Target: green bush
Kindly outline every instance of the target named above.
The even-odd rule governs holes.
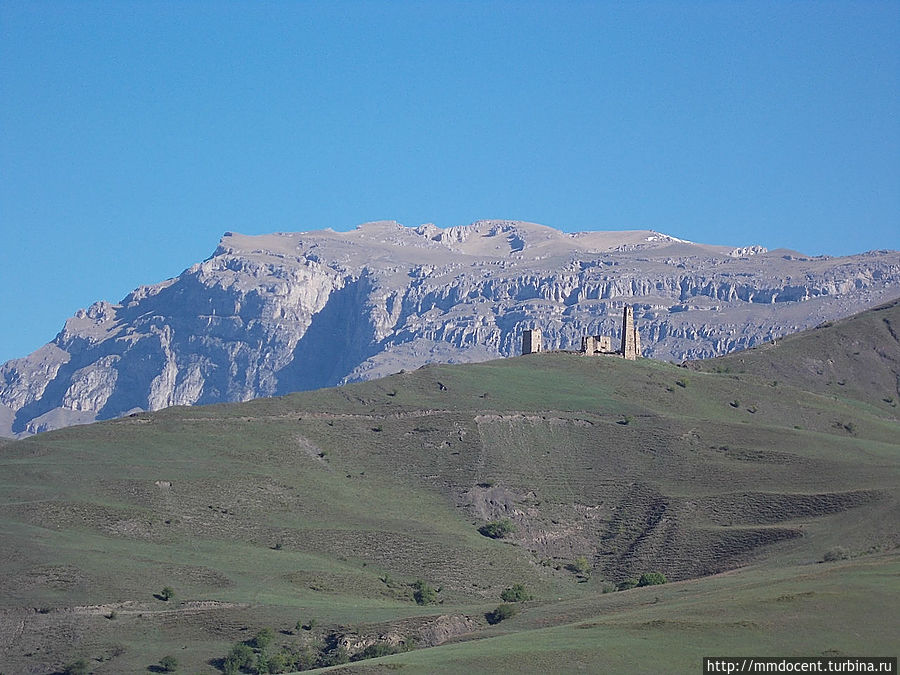
[[[586,556],[582,555],[577,557],[573,562],[566,566],[570,571],[583,576],[588,576],[591,570],[591,566]]]
[[[309,670],[315,668],[319,660],[319,656],[318,652],[310,648],[304,648],[293,654],[292,666],[298,670]]]
[[[171,655],[167,655],[160,659],[159,663],[164,672],[173,672],[177,670],[178,664],[177,659]]]
[[[399,653],[403,650],[398,646],[387,643],[375,643],[367,647],[363,650],[352,657],[350,661],[356,661],[380,657]]]
[[[257,632],[253,639],[253,646],[262,651],[266,650],[271,643],[274,637],[273,631],[267,627]]]
[[[350,660],[349,652],[343,647],[339,647],[322,655],[318,665],[322,667],[326,667],[344,664],[348,663]]]
[[[315,666],[315,658],[313,658],[312,663],[304,666],[300,654],[295,653],[286,648],[282,648],[276,653],[269,655],[260,654],[257,659],[256,668],[256,672],[261,674],[265,673],[272,674],[292,672],[298,670],[309,669]]]
[[[492,611],[485,614],[485,617],[489,624],[494,625],[513,616],[517,611],[513,605],[509,604],[501,604]]]
[[[509,519],[501,519],[503,520],[494,521],[487,523],[479,528],[479,532],[483,535],[490,538],[497,539],[502,538],[515,531],[515,527]]]
[[[638,581],[637,586],[642,587],[646,586],[664,584],[668,582],[664,574],[659,572],[648,572],[641,575],[640,579]]]
[[[619,583],[616,587],[618,591],[628,590],[637,586],[638,586],[639,581],[633,578],[629,578]]]
[[[260,673],[264,672],[271,673],[280,673],[289,672],[294,669],[294,660],[289,652],[282,650],[264,659],[260,656],[258,668]]]
[[[532,599],[533,597],[526,589],[524,585],[519,583],[520,584],[515,584],[511,587],[504,590],[500,596],[503,601],[508,603],[513,602],[524,602]]]
[[[434,604],[437,600],[436,590],[427,583],[421,580],[417,580],[412,585],[414,591],[413,596],[416,603],[420,605]]]
[[[242,668],[248,668],[254,665],[255,655],[253,650],[249,645],[242,643],[235,644],[229,653],[225,658],[223,664],[223,669],[226,675],[237,675]]]
[[[159,595],[160,599],[164,601],[168,601],[175,597],[175,593],[171,586],[165,586],[161,591]]]

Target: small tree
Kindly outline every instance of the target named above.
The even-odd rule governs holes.
[[[494,625],[513,616],[517,610],[512,604],[501,604],[492,611],[485,614],[485,617],[489,624]]]
[[[437,600],[436,590],[423,580],[417,580],[412,585],[414,591],[413,595],[415,602],[420,605],[434,604]]]
[[[503,601],[508,603],[513,602],[524,602],[532,599],[533,597],[527,590],[523,584],[519,583],[509,588],[505,589],[500,596]]]
[[[177,670],[178,664],[177,659],[171,655],[167,655],[162,658],[159,663],[164,672],[173,672]]]
[[[569,566],[572,571],[582,576],[588,576],[591,570],[591,566],[586,556],[582,555],[576,558]]]
[[[173,598],[174,598],[175,594],[173,588],[169,586],[165,586],[160,593],[159,596],[163,601],[168,601]]]
[[[261,651],[265,651],[271,643],[274,637],[273,631],[270,628],[266,627],[257,632],[253,639],[253,646]]]
[[[640,579],[638,581],[637,586],[642,587],[646,586],[663,584],[667,583],[667,579],[663,573],[653,571],[655,572],[647,572],[641,575]]]
[[[497,539],[502,538],[515,531],[515,527],[509,519],[501,519],[503,520],[494,521],[487,523],[479,528],[479,532],[483,535],[490,538]]]
[[[242,643],[235,644],[229,653],[225,658],[223,664],[223,669],[226,675],[237,675],[243,667],[250,667],[254,664],[255,656],[253,650],[249,645]]]

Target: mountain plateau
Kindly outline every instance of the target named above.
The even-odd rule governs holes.
[[[28,356],[0,365],[0,435],[13,437],[167,406],[239,401],[378,377],[431,362],[472,362],[517,354],[523,329],[540,326],[548,349],[577,349],[583,335],[606,334],[619,338],[621,306],[633,303],[646,357],[678,361],[716,356],[849,315],[900,295],[900,252],[876,251],[845,257],[810,256],[753,246],[733,248],[692,243],[650,230],[568,233],[532,223],[493,220],[442,229],[431,224],[407,228],[395,222],[367,223],[350,232],[318,231],[250,236],[227,232],[210,258],[161,283],[139,287],[117,304],[100,301],[70,317],[54,340]]]

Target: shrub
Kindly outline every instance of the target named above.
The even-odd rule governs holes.
[[[668,582],[664,574],[659,572],[647,572],[642,574],[636,586],[642,587],[646,586],[664,584]]]
[[[437,600],[436,590],[427,583],[421,580],[418,580],[412,584],[414,591],[413,595],[415,602],[420,605],[434,604]]]
[[[294,669],[294,661],[290,653],[284,650],[282,650],[264,659],[261,656],[258,662],[257,670],[261,673],[265,672],[270,673],[281,673],[288,672]]]
[[[513,602],[524,602],[532,599],[534,597],[529,593],[528,593],[524,585],[520,583],[519,584],[515,584],[511,587],[504,590],[500,596],[503,601],[508,603]]]
[[[490,538],[497,539],[502,538],[515,531],[515,527],[509,519],[501,519],[503,520],[494,521],[487,523],[479,528],[479,532],[483,535]]]
[[[492,611],[485,614],[485,617],[489,624],[494,625],[513,616],[517,610],[512,604],[501,604]]]
[[[266,650],[271,643],[274,637],[273,631],[270,628],[266,627],[257,632],[253,639],[253,646],[262,651]]]
[[[846,548],[838,546],[829,550],[824,554],[823,559],[824,562],[829,562],[850,559],[850,552]]]
[[[633,578],[629,578],[617,584],[616,589],[620,591],[628,590],[637,586],[639,582],[638,580]]]
[[[223,669],[226,675],[237,675],[243,667],[250,668],[254,663],[255,655],[252,649],[249,645],[242,643],[235,644],[224,660],[223,665]]]
[[[318,652],[310,648],[304,648],[293,654],[292,665],[295,668],[299,670],[309,670],[315,667],[319,660],[319,656]]]
[[[171,586],[165,586],[161,591],[159,595],[160,599],[164,601],[168,601],[175,597],[175,593]]]
[[[178,664],[177,659],[171,655],[167,655],[162,658],[159,662],[160,666],[164,672],[173,672],[177,670]]]
[[[381,657],[398,653],[403,650],[395,645],[387,643],[375,643],[370,645],[360,652],[351,657],[351,661],[355,661]]]
[[[339,647],[329,652],[323,654],[318,665],[325,667],[349,663],[350,658],[349,654],[344,647]]]
[[[586,556],[582,555],[577,557],[573,562],[568,565],[568,567],[571,571],[586,577],[591,572],[591,566]]]
[[[87,675],[89,671],[87,662],[83,659],[79,659],[66,665],[62,671],[64,675]]]
[[[688,378],[681,378],[683,379],[676,380],[676,385],[682,388],[687,388],[689,382]]]

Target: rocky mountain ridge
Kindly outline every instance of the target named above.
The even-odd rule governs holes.
[[[564,233],[546,226],[512,221],[479,221],[471,225],[444,229],[431,225],[406,227],[394,222],[367,223],[350,232],[320,231],[251,236],[227,232],[212,256],[173,279],[136,289],[116,305],[101,301],[71,317],[54,340],[29,356],[0,365],[0,435],[15,436],[169,406],[244,400],[379,376],[428,363],[476,361],[517,354],[523,329],[540,326],[546,349],[577,349],[584,334],[610,334],[617,340],[622,304],[633,304],[645,356],[674,360],[718,355],[851,314],[900,295],[900,252],[878,251],[836,258],[751,246],[735,248],[697,244],[652,231]]]

